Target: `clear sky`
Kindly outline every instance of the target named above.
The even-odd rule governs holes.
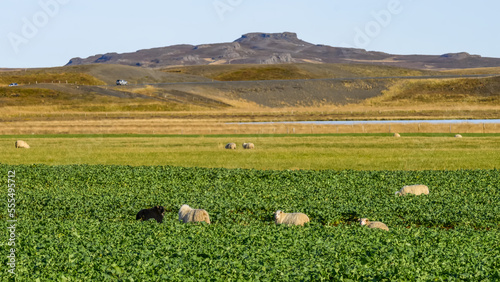
[[[175,1],[165,0],[116,0],[1,0],[0,7],[2,14],[0,18],[0,68],[21,68],[63,66],[73,57],[84,57],[111,52],[131,52],[142,49],[180,44],[194,44],[231,42],[248,32],[296,32],[300,39],[316,44],[323,44],[338,47],[353,47],[396,54],[429,54],[438,55],[450,52],[467,52],[488,57],[500,57],[500,37],[497,30],[500,25],[500,1],[484,0],[370,0],[190,0]]]

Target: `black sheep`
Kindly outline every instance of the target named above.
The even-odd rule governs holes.
[[[148,220],[152,218],[153,218],[159,223],[161,223],[163,219],[165,211],[165,208],[162,206],[155,206],[155,207],[148,209],[144,209],[139,211],[136,216],[136,220],[142,219],[143,220]]]

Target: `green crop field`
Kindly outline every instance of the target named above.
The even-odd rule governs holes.
[[[315,281],[498,281],[500,277],[500,189],[500,171],[496,169],[484,170],[361,171],[347,170],[273,170],[206,168],[186,168],[170,166],[58,165],[4,165],[0,166],[3,199],[15,198],[15,270],[17,281]],[[178,222],[177,213],[182,203],[209,211],[212,224],[183,224]],[[303,227],[274,225],[271,214],[278,209],[288,212],[305,212],[312,221]],[[9,246],[8,214],[6,204],[0,214],[2,223],[1,276],[7,281]],[[162,204],[167,209],[162,223],[135,221],[138,210]],[[393,193],[408,184],[427,184],[430,190],[430,195],[397,197]],[[360,216],[387,223],[390,232],[359,226],[356,221]]]

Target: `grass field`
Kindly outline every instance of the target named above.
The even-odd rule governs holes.
[[[183,135],[104,135],[4,136],[0,137],[0,157],[2,163],[15,164],[28,164],[39,163],[52,165],[67,164],[104,164],[141,165],[168,165],[188,167],[213,167],[267,169],[304,169],[323,170],[327,169],[384,170],[423,170],[492,169],[499,168],[500,160],[500,136],[496,134],[464,134],[462,138],[454,138],[454,134],[407,134],[400,138],[395,138],[390,134],[352,134],[296,135],[275,135],[193,135],[189,136]],[[14,149],[14,141],[21,138],[30,144],[30,149]],[[242,142],[252,142],[257,147],[253,150],[242,150]],[[239,147],[235,150],[225,150],[224,145],[234,141]]]

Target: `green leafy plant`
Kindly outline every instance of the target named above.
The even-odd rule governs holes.
[[[366,281],[393,280],[459,280],[493,281],[500,279],[499,250],[498,246],[500,211],[500,170],[422,171],[292,171],[192,168],[161,166],[66,165],[62,166],[32,165],[0,165],[0,171],[16,170],[17,195],[17,279],[30,281],[59,280],[179,281],[184,280],[291,280],[295,281],[342,280]],[[181,204],[207,209],[213,224],[183,224],[178,221],[177,212]],[[305,212],[312,221],[303,227],[274,225],[271,214],[278,209],[288,212]],[[139,210],[159,204],[167,207],[163,223],[135,221],[135,215]],[[405,184],[425,183],[430,189],[430,195],[397,197],[393,194]],[[360,217],[381,220],[389,226],[389,232],[361,227],[356,220]],[[3,223],[8,218],[4,208],[0,214]],[[2,228],[1,237],[7,238],[7,228]],[[3,255],[2,266],[7,264]]]

